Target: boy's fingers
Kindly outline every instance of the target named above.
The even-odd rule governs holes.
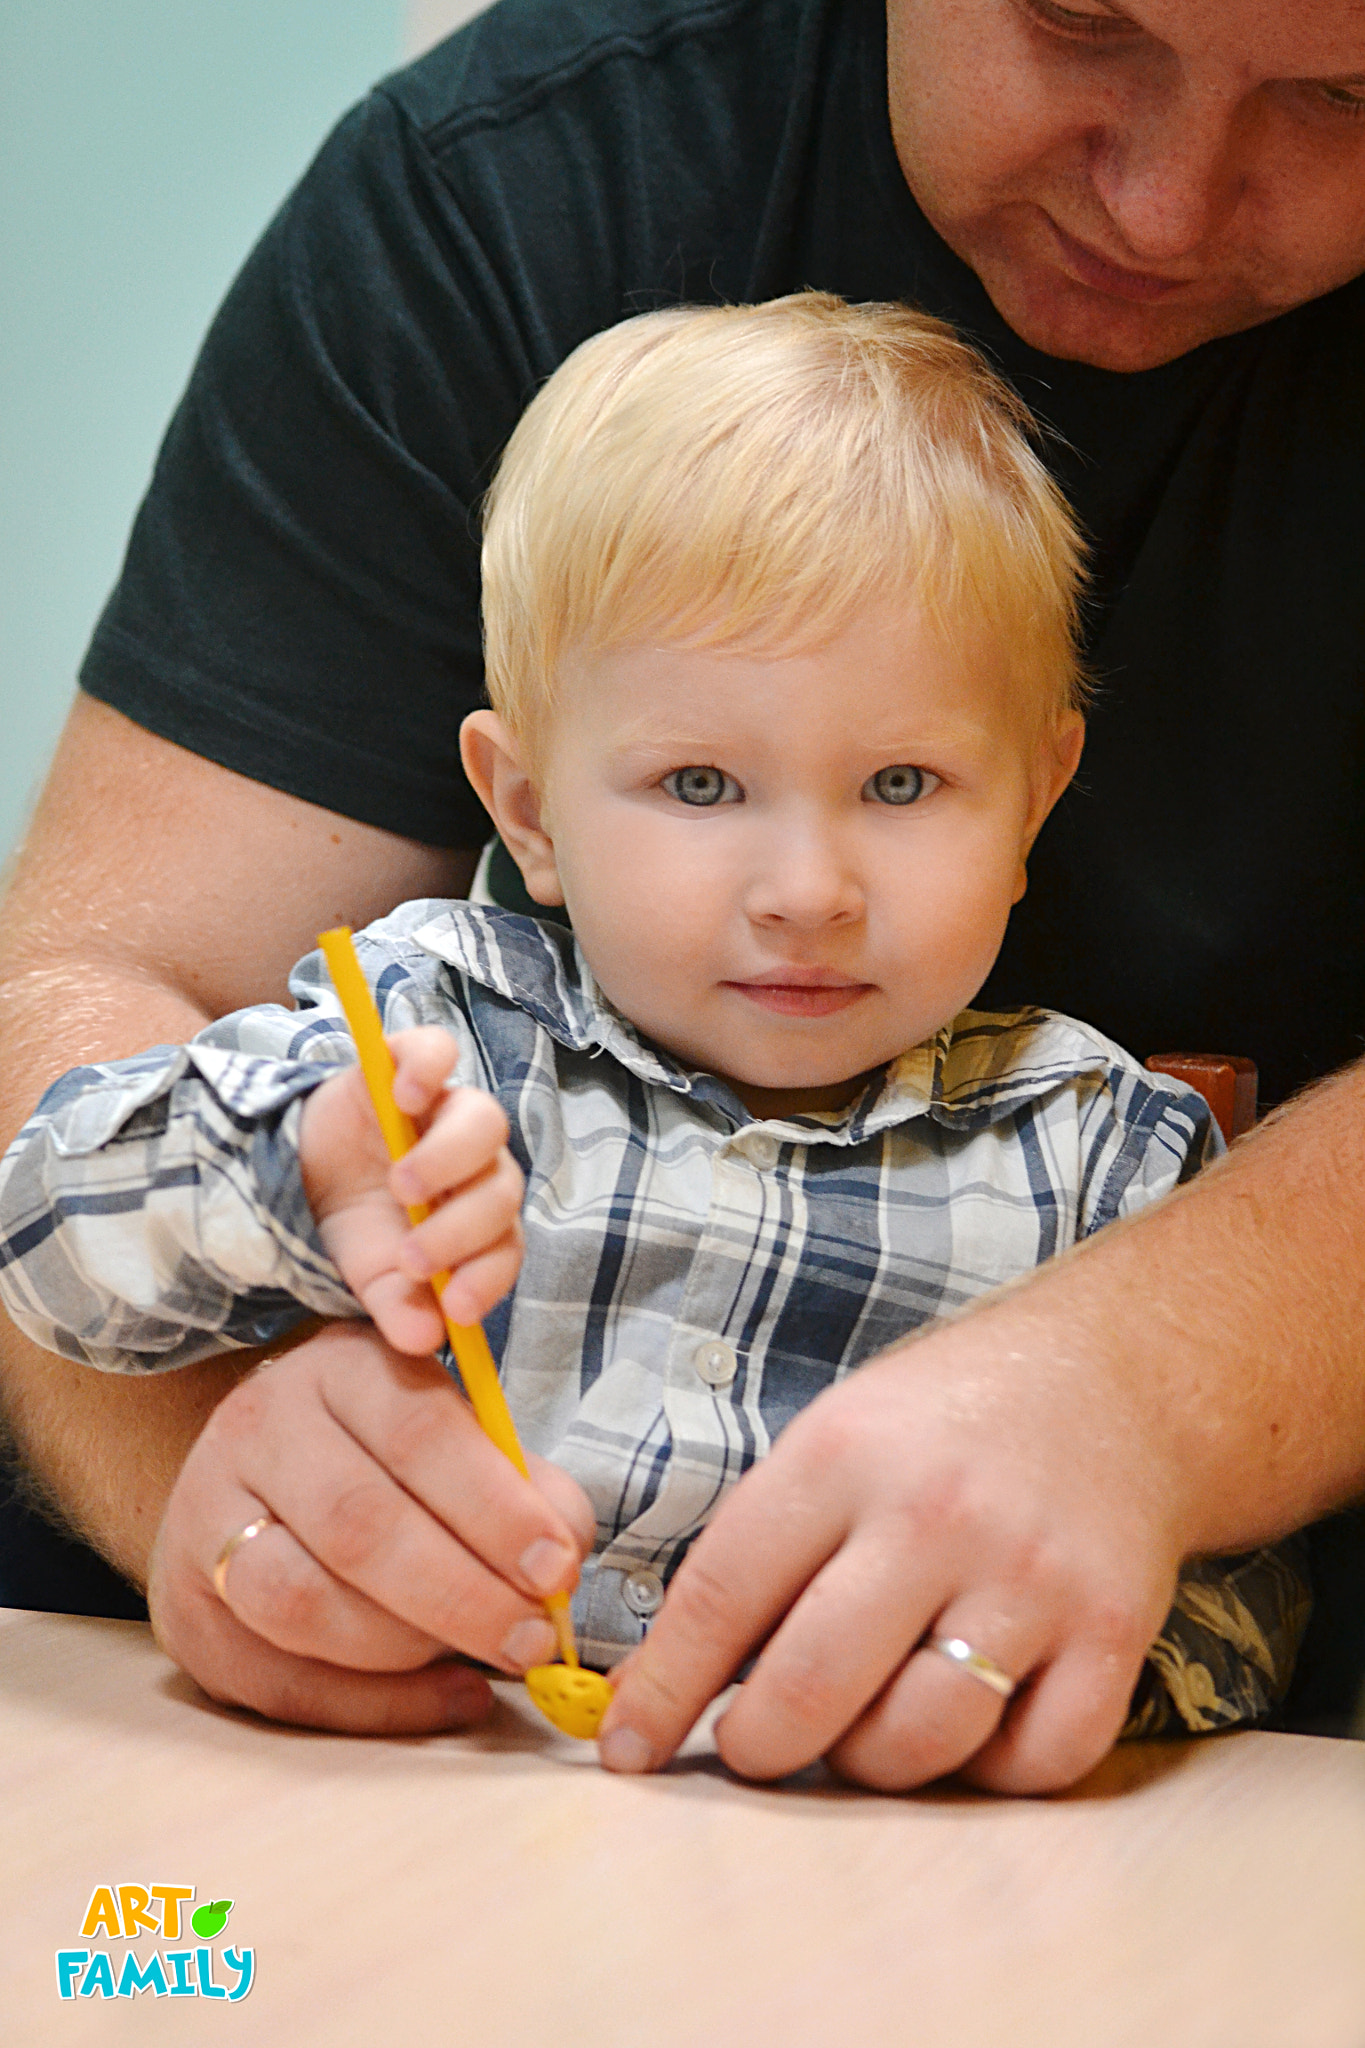
[[[355,1289],[365,1310],[385,1340],[396,1350],[412,1357],[427,1357],[439,1350],[445,1339],[445,1327],[430,1287],[413,1283],[397,1272],[390,1271]]]
[[[419,1141],[392,1169],[389,1183],[397,1199],[405,1203],[434,1199],[454,1189],[462,1189],[492,1168],[512,1165],[507,1148],[509,1130],[506,1116],[496,1099],[480,1090],[461,1088],[447,1096]]]
[[[442,1297],[442,1305],[453,1321],[460,1324],[470,1324],[480,1321],[510,1290],[516,1280],[522,1261],[522,1242],[519,1231],[480,1256],[463,1262]]]
[[[515,1163],[505,1152],[485,1170],[452,1193],[444,1187],[431,1190],[421,1198],[441,1201],[438,1209],[404,1238],[399,1256],[404,1269],[419,1279],[443,1268],[452,1268],[498,1244],[519,1225],[523,1180]]]
[[[386,1042],[394,1061],[393,1095],[397,1107],[409,1116],[422,1116],[443,1093],[458,1056],[458,1044],[451,1034],[440,1026],[422,1026],[389,1035]]]

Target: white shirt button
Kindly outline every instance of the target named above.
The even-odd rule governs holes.
[[[700,1378],[711,1388],[721,1388],[729,1385],[736,1375],[738,1364],[736,1353],[731,1346],[719,1339],[708,1339],[697,1347],[694,1357],[695,1368]]]
[[[625,1578],[622,1593],[625,1603],[637,1616],[646,1617],[653,1615],[661,1605],[664,1597],[663,1583],[659,1575],[651,1570],[640,1568],[633,1571]]]
[[[776,1165],[780,1151],[779,1141],[770,1133],[762,1130],[746,1134],[744,1141],[744,1150],[753,1165],[761,1170],[768,1170]]]

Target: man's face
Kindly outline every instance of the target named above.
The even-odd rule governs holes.
[[[1023,855],[1080,751],[1079,719],[1054,730],[1012,692],[998,655],[949,652],[908,602],[872,611],[813,652],[771,655],[687,645],[635,646],[570,664],[534,800],[538,833],[530,845],[505,803],[490,803],[535,897],[567,902],[581,946],[605,994],[640,1030],[688,1064],[728,1077],[756,1115],[835,1106],[856,1094],[859,1077],[930,1036],[972,998],[991,967],[1022,880]],[[491,712],[466,721],[466,762],[472,729],[500,730]]]
[[[905,178],[930,222],[982,281],[999,311],[1022,338],[1046,353],[1125,372],[1151,367],[1330,291],[1365,271],[1365,0],[1004,0],[888,0],[888,70],[892,131]]]

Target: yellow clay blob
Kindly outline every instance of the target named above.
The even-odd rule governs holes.
[[[561,1664],[535,1666],[525,1673],[525,1684],[535,1704],[551,1723],[563,1733],[586,1741],[594,1738],[612,1698],[612,1689],[606,1678],[597,1673]]]

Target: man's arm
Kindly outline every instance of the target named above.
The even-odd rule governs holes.
[[[409,896],[463,894],[475,856],[418,845],[253,783],[144,731],[98,702],[81,696],[75,705],[10,887],[0,926],[0,1119],[7,1142],[52,1079],[72,1065],[190,1038],[208,1019],[254,1001],[285,1000],[287,971],[325,925],[363,925]],[[251,1359],[218,1360],[136,1384],[96,1373],[35,1349],[6,1322],[0,1328],[4,1419],[40,1487],[119,1569],[144,1584],[151,1542],[182,1460],[218,1401],[237,1383]]]
[[[1112,1742],[1183,1557],[1239,1552],[1273,1540],[1365,1492],[1365,1063],[1309,1091],[1168,1201],[1111,1228],[952,1323],[867,1365],[807,1408],[739,1486],[689,1552],[647,1640],[625,1666],[603,1732],[607,1760],[630,1770],[662,1764],[706,1704],[759,1644],[759,1661],[716,1733],[723,1756],[744,1775],[777,1776],[824,1754],[864,1783],[908,1787],[968,1763],[975,1781],[1004,1791],[1039,1791],[1073,1782]],[[1025,1684],[1010,1705],[920,1644],[927,1634],[966,1639]]]

